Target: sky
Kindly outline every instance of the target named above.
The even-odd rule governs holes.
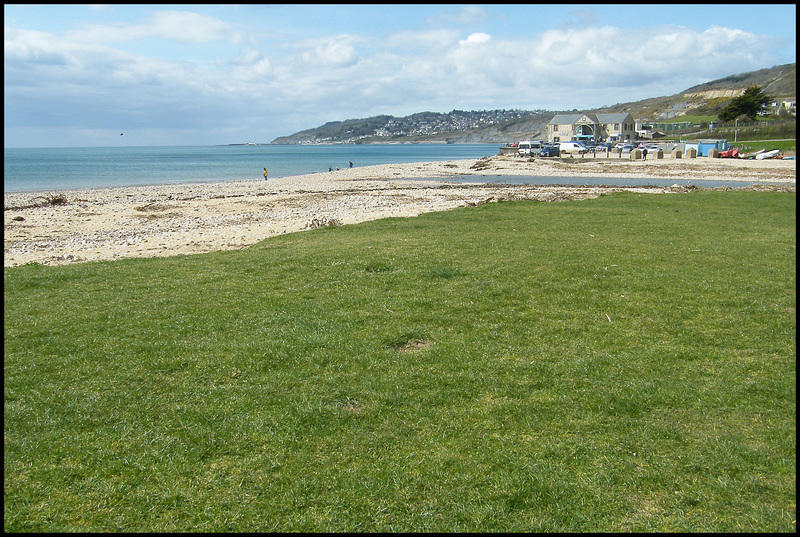
[[[583,110],[679,93],[695,85],[731,75],[796,62],[796,4],[649,4],[537,4],[219,5],[4,5],[4,147],[75,147],[209,145],[252,142],[263,143],[329,122],[386,114],[398,117],[426,111],[517,109],[530,110]]]

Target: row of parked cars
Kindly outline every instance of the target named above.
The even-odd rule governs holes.
[[[633,144],[628,142],[624,143],[616,143],[606,142],[597,144],[572,141],[549,144],[544,142],[535,140],[533,141],[526,140],[517,143],[519,156],[531,156],[548,157],[561,156],[569,154],[579,154],[581,155],[592,152],[607,152],[612,150],[616,150],[622,153],[629,153],[635,149],[641,149],[646,148],[650,153],[659,150],[658,144],[650,143]]]
[[[549,157],[560,156],[568,154],[584,154],[593,150],[580,142],[572,141],[549,144],[541,141],[530,141],[526,140],[518,143],[518,154],[521,156],[530,156]]]
[[[659,145],[654,143],[641,143],[637,144],[627,143],[619,143],[614,147],[622,152],[620,153],[630,153],[636,149],[647,149],[648,152],[654,152],[660,149]]]

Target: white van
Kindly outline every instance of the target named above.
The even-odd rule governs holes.
[[[519,156],[537,156],[541,150],[541,149],[544,144],[543,142],[536,140],[531,141],[529,140],[525,140],[518,143],[518,152]]]
[[[573,141],[567,142],[560,142],[560,151],[562,155],[567,153],[572,154],[576,153],[583,154],[588,152],[590,150],[588,148],[579,142]]]

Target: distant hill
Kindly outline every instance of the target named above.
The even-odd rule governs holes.
[[[706,91],[746,88],[757,84],[768,94],[774,96],[795,96],[796,90],[796,63],[793,63],[755,71],[733,75],[690,88],[682,93],[696,93]]]
[[[769,95],[776,97],[796,97],[796,62],[756,71],[737,74],[695,86],[671,96],[652,98],[634,102],[617,104],[611,107],[596,110],[596,112],[630,112],[636,119],[655,120],[681,116],[690,113],[694,115],[716,115],[726,107],[732,99],[738,96],[748,87],[758,85]]]
[[[358,143],[505,143],[525,138],[546,139],[546,125],[556,113],[576,111],[518,110],[465,111],[454,110],[448,113],[422,112],[400,118],[388,115],[332,122],[273,140],[272,144]],[[695,86],[672,96],[658,97],[580,112],[595,113],[628,112],[637,120],[651,121],[677,117],[690,113],[694,115],[716,115],[749,86],[758,85],[770,96],[796,97],[796,62],[756,71],[737,74]]]

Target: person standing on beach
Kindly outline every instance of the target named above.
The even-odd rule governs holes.
[[[647,147],[642,148],[643,160],[646,160],[648,149],[647,151]]]
[[[268,176],[268,172],[266,168],[265,167],[263,172],[264,178],[264,180],[267,180]]]
[[[349,161],[349,167],[352,168],[353,168],[353,164],[352,161]]]

